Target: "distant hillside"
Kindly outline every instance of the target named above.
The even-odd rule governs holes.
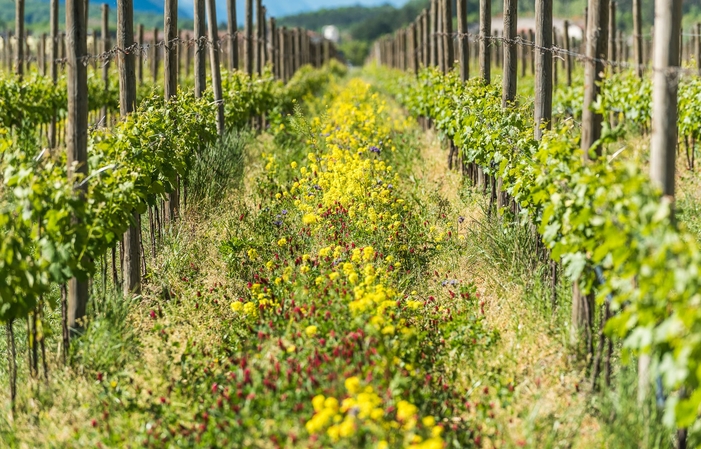
[[[347,7],[355,5],[360,5],[369,7],[381,5],[393,5],[398,6],[404,4],[408,0],[262,0],[267,9],[268,16],[281,17],[330,7]],[[156,26],[162,27],[164,0],[134,0],[135,23],[142,23],[149,28]],[[49,18],[49,0],[25,0],[25,18],[28,29],[40,32],[48,30]],[[14,28],[15,12],[15,0],[0,0],[0,30]],[[102,3],[107,3],[112,11],[116,11],[116,0],[90,0],[90,13],[91,27],[100,26],[100,8]],[[190,26],[193,13],[193,0],[179,0],[179,24],[183,27]],[[217,0],[217,16],[218,22],[223,23],[226,19],[226,0]],[[245,0],[236,0],[239,25],[243,23],[245,4]],[[63,4],[64,0],[60,0],[61,5],[60,20],[61,27],[63,27],[64,19]],[[116,23],[116,13],[114,13],[111,22]]]

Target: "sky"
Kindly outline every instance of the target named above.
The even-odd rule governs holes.
[[[406,0],[263,0],[263,5],[267,7],[268,16],[280,17],[297,13],[324,8],[332,8],[344,6],[363,5],[368,6],[379,5],[388,3],[396,6],[400,6],[408,1]],[[222,21],[226,16],[226,0],[217,0],[217,20]],[[236,0],[237,4],[237,21],[242,23],[244,12],[245,4],[244,0]],[[179,0],[179,8],[182,12],[193,10],[193,0]]]

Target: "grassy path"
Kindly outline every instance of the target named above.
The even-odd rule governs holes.
[[[126,447],[356,447],[437,449],[445,447],[574,447],[600,447],[597,424],[588,416],[577,369],[564,349],[563,332],[525,299],[537,299],[537,273],[518,271],[529,250],[488,224],[480,210],[481,199],[446,167],[446,156],[435,135],[421,133],[392,102],[360,80],[351,80],[306,107],[307,114],[254,140],[247,147],[242,185],[234,192],[189,215],[169,237],[153,270],[143,297],[136,301],[108,300],[76,350],[79,369],[56,372],[50,385],[11,422],[0,423],[0,430],[15,446]]]

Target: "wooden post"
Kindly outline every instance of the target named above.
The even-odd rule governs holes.
[[[486,84],[491,84],[491,66],[489,48],[491,33],[491,0],[480,0],[480,6],[479,17],[480,21],[479,26],[479,52],[480,74],[481,77]]]
[[[192,42],[192,38],[191,34],[187,31],[185,38],[187,42],[186,46],[185,53],[184,73],[185,79],[189,79],[191,71],[192,63],[192,48],[193,50]]]
[[[682,0],[662,1],[656,0],[655,7],[656,14],[654,44],[656,48],[664,48],[670,51],[654,51],[652,130],[650,160],[650,174],[652,182],[659,187],[665,196],[674,197],[675,193],[675,156],[677,141],[677,94],[679,73],[668,69],[679,67],[679,39],[681,19],[681,8]]]
[[[278,58],[280,79],[284,82],[288,81],[287,80],[287,69],[286,65],[287,53],[287,32],[286,27],[282,26],[278,31],[279,36],[278,39],[279,49]]]
[[[456,4],[457,13],[458,37],[458,56],[461,78],[462,81],[467,81],[469,78],[469,42],[467,32],[467,0],[457,0],[457,6]]]
[[[219,135],[222,136],[225,130],[224,117],[224,109],[222,93],[221,75],[219,61],[219,44],[214,44],[210,46],[210,60],[212,84],[213,86],[214,99],[217,104],[217,130]],[[212,42],[216,42],[218,38],[216,11],[216,5],[215,0],[207,0],[207,10],[209,38]]]
[[[430,45],[430,66],[438,66],[438,17],[436,3],[437,5],[437,0],[431,0],[430,7],[430,20],[431,24]]]
[[[102,30],[103,52],[108,52],[111,48],[111,44],[109,30],[109,7],[106,3],[102,5]],[[106,58],[104,62],[102,62],[102,77],[104,84],[104,90],[109,91],[109,73],[110,59]],[[109,126],[108,119],[108,112],[107,106],[103,106],[101,114],[101,120],[102,126]],[[86,42],[86,48],[87,46],[87,40]]]
[[[572,82],[572,59],[570,53],[569,23],[567,20],[565,20],[563,30],[563,38],[565,53],[564,61],[565,63],[566,78],[567,86],[571,86]]]
[[[616,27],[615,23],[616,19],[616,1],[610,1],[609,5],[608,28],[608,48],[607,52],[608,56],[608,60],[613,61],[617,61],[616,46]],[[612,64],[611,71],[613,74],[616,70],[616,66]]]
[[[408,47],[407,51],[409,58],[409,67],[415,75],[418,71],[418,58],[416,40],[417,42],[417,32],[415,23],[410,23],[408,29]]]
[[[301,29],[297,26],[293,31],[294,58],[293,74],[297,72],[301,66]]]
[[[677,96],[680,73],[674,70],[680,66],[679,55],[679,40],[682,11],[682,0],[655,0],[655,13],[654,46],[666,50],[654,52],[653,68],[652,127],[650,158],[650,177],[653,184],[660,189],[663,196],[673,202],[675,195],[675,168],[677,137]],[[646,399],[650,381],[649,374],[650,356],[644,353],[639,359],[638,399],[640,403]]]
[[[51,66],[50,67],[50,74],[53,84],[57,85],[58,69],[58,65],[57,63],[59,47],[58,36],[58,19],[59,9],[58,0],[51,0],[50,5],[50,24],[51,48],[49,53]],[[56,116],[55,110],[49,127],[49,148],[55,148],[57,143],[56,127]],[[7,39],[6,44],[10,41]]]
[[[422,19],[422,27],[423,31],[422,36],[423,42],[422,40],[423,49],[422,53],[423,63],[424,67],[429,67],[431,59],[430,38],[430,29],[428,9],[424,9]]]
[[[262,6],[261,10],[260,23],[261,36],[259,44],[260,48],[261,62],[261,74],[265,69],[265,67],[268,61],[267,60],[267,10],[265,6]]]
[[[84,16],[85,12],[84,0],[66,0],[65,5],[66,16],[65,23],[67,34],[67,96],[68,100],[66,130],[66,144],[68,171],[69,180],[86,179],[88,172],[87,152],[88,124],[88,101],[87,68],[81,59],[87,52],[87,33]],[[81,332],[85,324],[84,320],[89,293],[87,280],[79,280],[73,277],[68,283],[66,324],[69,330],[69,338],[76,336]],[[76,188],[81,196],[85,195],[87,188],[87,184],[80,183]],[[74,221],[79,220],[74,216]]]
[[[42,76],[46,76],[46,49],[47,33],[42,33],[39,42],[38,59],[39,57],[39,66]]]
[[[232,71],[239,68],[238,61],[238,39],[236,7],[236,3],[235,0],[227,0],[227,7],[228,43],[228,69]]]
[[[323,41],[323,49],[324,59],[325,63],[329,63],[331,59],[331,43],[329,40],[325,39]]]
[[[261,75],[262,71],[262,62],[261,41],[263,37],[262,32],[262,0],[255,0],[256,4],[256,14],[254,45],[255,72]]]
[[[178,0],[165,0],[164,11],[164,96],[166,103],[177,95],[177,47],[173,41],[177,36],[177,18]],[[176,220],[179,214],[179,189],[177,184],[173,191],[168,193],[164,208],[165,222],[172,223]]]
[[[560,55],[554,52],[551,54],[552,62],[552,90],[553,94],[556,91],[558,83],[558,60],[557,55]],[[559,48],[558,44],[558,40],[557,31],[556,27],[552,27],[552,44],[553,48]]]
[[[153,31],[153,43],[152,48],[153,46],[152,65],[152,73],[153,83],[156,84],[158,80],[159,66],[159,45],[158,36],[159,30],[156,26]]]
[[[444,6],[443,11],[444,19],[444,24],[443,29],[444,33],[443,42],[445,57],[445,69],[447,73],[452,70],[455,60],[454,43],[452,15],[452,0],[444,0]]]
[[[492,51],[492,57],[491,59],[495,67],[499,68],[501,63],[500,58],[500,49],[502,44],[501,39],[499,39],[500,32],[496,29],[493,33],[494,38],[491,43],[490,47]]]
[[[535,55],[536,69],[534,114],[535,124],[534,133],[537,140],[541,139],[544,125],[549,130],[551,121],[552,109],[552,67],[553,57],[552,53],[546,50],[552,48],[552,0],[536,0],[536,43]]]
[[[699,72],[699,76],[701,76],[701,23],[696,23],[695,28],[696,32],[695,49],[695,55],[697,68]]]
[[[207,47],[206,40],[205,17],[205,0],[194,0],[194,16],[195,62],[194,70],[195,82],[195,94],[196,98],[201,98],[203,93],[206,88],[206,67],[205,54]]]
[[[133,221],[123,236],[123,245],[124,249],[123,258],[123,292],[126,298],[133,294],[139,294],[141,282],[141,272],[139,214],[133,210],[132,217]],[[118,52],[120,114],[123,118],[136,109],[136,83],[134,53]],[[133,0],[117,0],[117,47],[123,49],[131,47],[134,43],[133,20]]]
[[[535,76],[536,67],[535,66],[535,53],[536,51],[533,45],[535,42],[535,34],[533,29],[528,29],[529,40],[531,44],[529,47],[530,64],[531,70],[531,74]]]
[[[164,33],[164,94],[166,102],[177,95],[177,46],[174,41],[177,37],[177,20],[178,0],[165,0]],[[176,217],[172,216],[167,218],[173,219]]]
[[[98,39],[98,35],[99,33],[97,29],[93,29],[92,36],[92,54],[94,55],[98,55],[99,51]],[[98,70],[97,69],[97,58],[92,59],[92,66],[94,71]]]
[[[276,22],[274,18],[270,17],[268,21],[267,34],[268,45],[267,47],[268,55],[266,59],[269,61],[272,66],[272,73],[275,78],[279,78],[278,73],[278,63],[276,58],[276,54],[277,48],[276,41],[277,37]]]
[[[504,14],[503,18],[504,36],[506,40],[504,42],[504,70],[502,100],[502,107],[506,108],[515,101],[517,85],[517,48],[515,43],[509,42],[516,39],[517,33],[517,24],[518,4],[518,0],[504,0],[503,5]]]
[[[521,39],[521,43],[519,48],[521,59],[521,77],[526,77],[527,65],[527,61],[528,49],[525,43],[526,39],[525,33],[521,32],[519,35]]]
[[[440,71],[446,74],[445,57],[445,36],[444,32],[445,28],[445,21],[444,8],[445,0],[437,0],[436,4],[437,26],[437,61]]]
[[[583,157],[586,161],[591,157],[589,151],[592,146],[600,137],[603,118],[602,114],[595,114],[589,106],[595,101],[599,91],[599,82],[604,69],[602,61],[607,58],[608,24],[608,0],[589,0],[588,8],[589,12],[586,42],[586,55],[588,59],[585,63],[584,86],[584,99],[580,141]],[[593,293],[585,294],[580,290],[578,281],[574,281],[573,290],[571,338],[573,342],[577,342],[581,333],[587,334],[587,352],[592,353],[592,329],[595,307],[595,301]],[[597,149],[595,157],[601,154],[601,149]]]
[[[138,24],[138,40],[139,50],[136,56],[136,69],[137,77],[139,85],[143,84],[144,76],[143,64],[144,40],[144,28],[143,24]]]
[[[584,84],[585,90],[583,110],[581,146],[585,159],[589,159],[589,150],[595,141],[599,139],[601,131],[601,124],[603,117],[599,114],[594,114],[589,107],[596,99],[599,92],[598,82],[602,79],[600,75],[604,69],[603,63],[599,61],[607,59],[608,25],[608,0],[589,0],[589,13],[586,55],[589,60],[585,62],[585,71]]]
[[[179,85],[182,85],[184,80],[182,76],[183,76],[182,64],[185,58],[183,53],[186,47],[184,44],[184,35],[182,29],[178,29],[176,32],[175,42],[168,45],[174,47],[175,47],[176,55],[175,59],[176,59],[175,65],[176,69],[176,78]]]
[[[643,48],[642,25],[642,21],[641,0],[632,0],[633,16],[633,34],[634,56],[634,63],[636,67],[636,73],[641,79],[643,75]]]
[[[245,7],[245,26],[244,33],[245,31],[244,44],[244,67],[247,74],[251,75],[253,72],[253,0],[246,0]]]
[[[23,77],[25,64],[24,43],[25,38],[24,23],[25,0],[16,0],[15,32],[17,37],[17,63],[15,69],[16,74],[20,79]]]

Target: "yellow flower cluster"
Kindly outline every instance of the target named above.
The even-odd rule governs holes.
[[[319,395],[313,398],[312,403],[315,413],[305,426],[309,434],[318,434],[324,431],[335,443],[341,439],[352,437],[359,426],[372,429],[378,434],[384,435],[394,430],[404,431],[402,443],[404,447],[415,449],[440,449],[444,445],[441,437],[442,427],[436,425],[435,419],[430,416],[424,417],[421,421],[423,427],[431,436],[425,440],[415,431],[418,423],[418,407],[405,400],[399,400],[396,404],[396,412],[394,419],[383,407],[383,400],[370,385],[363,387],[360,380],[356,377],[349,377],[344,381],[348,396],[340,402],[335,398]],[[387,439],[379,442],[378,447],[390,447]]]
[[[290,188],[290,194],[298,195],[297,206],[302,212],[302,220],[305,225],[319,224],[322,220],[318,213],[320,203],[323,209],[333,208],[339,205],[347,209],[351,218],[359,218],[356,224],[370,231],[382,228],[393,230],[400,224],[399,213],[407,207],[402,199],[394,197],[392,183],[398,180],[393,168],[380,158],[369,157],[373,152],[394,151],[390,133],[396,128],[385,112],[386,104],[377,94],[370,91],[370,86],[358,80],[353,80],[334,100],[329,108],[329,114],[323,125],[317,121],[312,124],[316,134],[325,136],[325,151],[320,154],[312,152],[308,153],[308,165],[300,167],[301,177]]]

